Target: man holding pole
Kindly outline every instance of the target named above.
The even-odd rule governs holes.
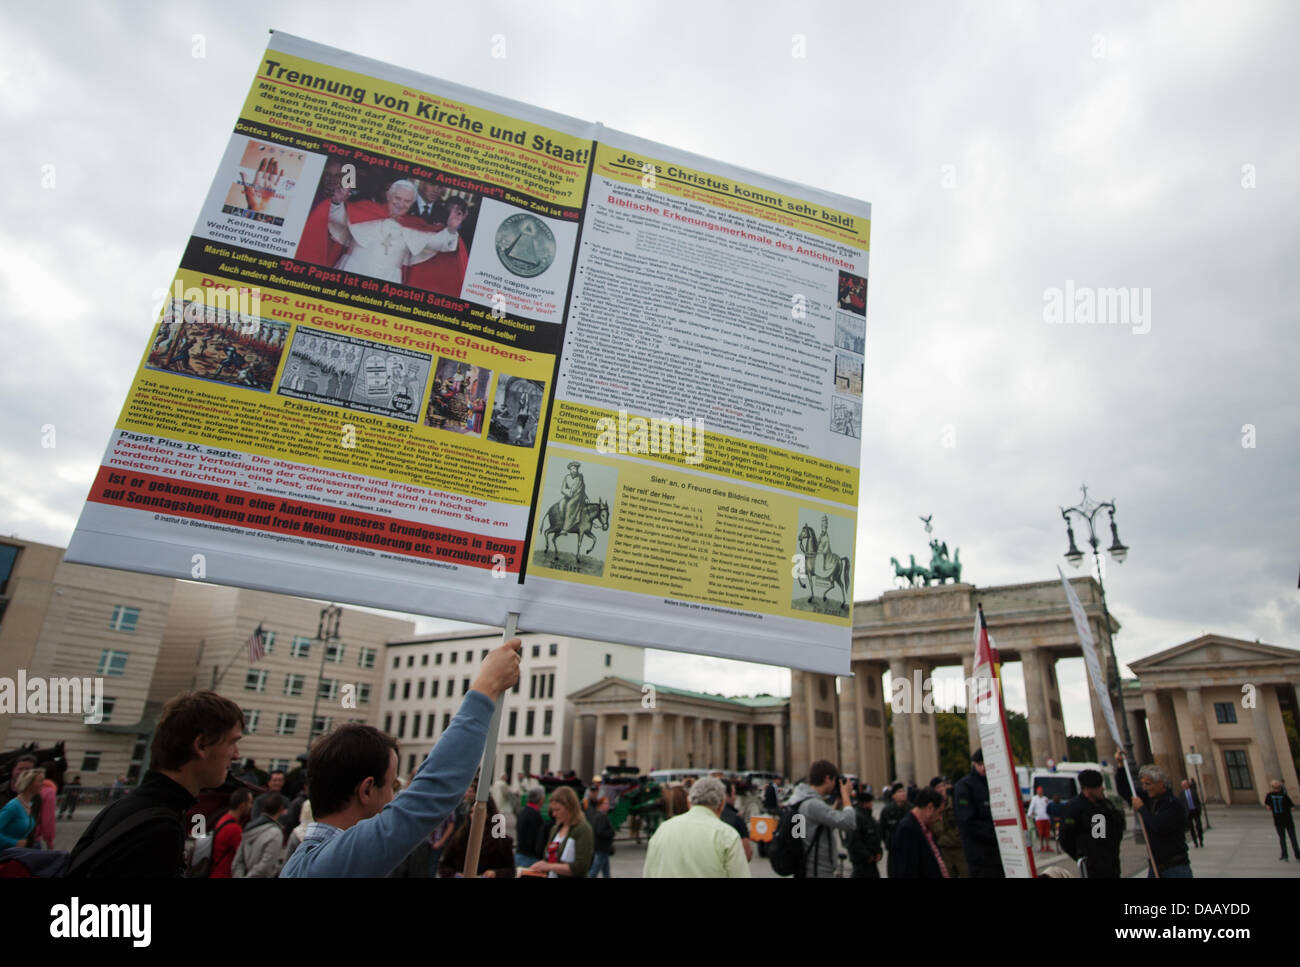
[[[1176,878],[1189,878],[1193,876],[1184,835],[1187,821],[1181,802],[1169,789],[1167,776],[1156,765],[1145,765],[1139,771],[1140,791],[1135,795],[1129,782],[1127,769],[1116,769],[1116,785],[1121,796],[1130,797],[1146,832],[1149,855],[1149,877]],[[1123,766],[1125,754],[1122,749],[1116,749],[1115,760]]]
[[[373,727],[351,723],[340,726],[316,742],[309,757],[310,801],[316,821],[309,825],[303,841],[280,872],[282,877],[386,876],[437,827],[463,797],[479,765],[498,697],[518,681],[522,641],[512,637],[488,654],[458,712],[406,789],[394,798],[393,789],[399,763],[396,740]]]

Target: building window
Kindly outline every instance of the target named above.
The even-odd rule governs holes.
[[[360,704],[369,704],[371,693],[371,685],[368,683],[360,683],[357,687],[357,699]]]
[[[313,721],[312,734],[312,738],[329,732],[332,726],[332,717],[316,716]]]
[[[628,740],[628,724],[623,724],[621,728],[621,740]]]
[[[532,774],[531,766],[532,760],[532,754],[523,754],[523,771],[527,776]]]
[[[549,646],[549,655],[553,657],[558,655],[558,642],[552,642]]]
[[[550,673],[547,678],[547,693],[545,697],[550,698],[554,698],[554,691],[555,677],[554,673]]]
[[[276,734],[281,736],[294,734],[296,731],[298,715],[294,713],[280,712],[278,717]]]
[[[393,668],[396,669],[400,667],[400,657],[395,656],[393,660]]]
[[[440,680],[436,679],[430,680],[430,698],[437,698],[439,695],[439,690]]]
[[[251,734],[256,732],[258,723],[260,716],[260,710],[254,709],[243,709],[242,712],[245,722],[244,729],[244,733]]]
[[[408,757],[408,762],[407,775],[410,776],[415,772],[416,758],[415,754],[410,754]]]
[[[394,700],[396,696],[397,683],[394,681],[390,683],[388,698],[390,700]]]
[[[430,713],[426,722],[426,731],[425,738],[432,738],[435,727],[436,717],[434,713]]]
[[[115,707],[116,698],[106,696],[102,698],[101,703],[102,722],[110,722],[113,711]]]
[[[517,710],[511,710],[509,714],[507,736],[515,736],[517,729],[517,718],[518,714]]]
[[[459,653],[455,651],[450,653],[450,663],[457,663]]]
[[[377,649],[370,647],[363,647],[359,649],[358,658],[358,666],[364,668],[370,669],[376,667]]]
[[[424,653],[421,657],[421,666],[424,667],[428,666],[429,662],[429,657],[428,653]]]
[[[81,772],[97,772],[99,767],[100,760],[102,753],[98,751],[86,751],[83,755],[81,767]]]
[[[311,640],[303,636],[294,636],[291,648],[291,656],[295,658],[309,658],[311,649]]]
[[[269,771],[278,771],[287,773],[290,769],[290,763],[288,759],[270,759],[268,766]]]
[[[541,759],[540,768],[544,774],[549,772],[550,758],[550,754],[542,754]]]
[[[124,632],[135,632],[141,609],[118,605],[114,609],[110,623],[110,630]]]
[[[318,698],[328,701],[332,701],[336,699],[338,695],[339,680],[322,678],[318,687]]]
[[[470,689],[470,678],[466,677],[462,679],[462,695],[467,694]]]
[[[392,729],[392,713],[385,714],[384,725],[384,732],[391,735]]]
[[[421,713],[417,712],[413,714],[412,725],[412,738],[418,738],[419,736],[421,717]]]
[[[326,661],[336,664],[342,664],[345,650],[345,645],[337,642],[326,642]]]
[[[424,697],[426,684],[424,679],[420,679],[417,684],[417,699],[423,699]]]
[[[480,656],[480,660],[486,659],[489,649],[486,648],[481,650]]]
[[[407,655],[407,667],[412,667],[414,663],[414,655]]]
[[[399,740],[405,737],[406,724],[407,720],[407,716],[404,712],[399,714],[398,723],[398,731],[397,736]]]
[[[257,692],[264,692],[268,675],[268,671],[264,669],[257,670],[251,669],[246,673],[245,689]]]
[[[530,692],[529,697],[531,701],[537,698],[537,675],[530,675]]]
[[[443,733],[448,728],[451,720],[451,713],[444,713],[442,721],[441,730]]]
[[[517,680],[511,690],[512,694],[519,694],[521,685],[521,679]]]
[[[291,673],[286,675],[283,694],[290,697],[297,697],[302,695],[303,689],[305,682],[305,675]]]
[[[610,667],[611,665],[612,656],[610,654],[606,653],[604,657],[604,663],[605,667]]]
[[[124,675],[128,654],[127,652],[108,649],[103,649],[97,669],[97,676],[119,676]]]
[[[473,654],[472,650],[467,650],[465,653],[465,663],[471,663],[473,660]]]
[[[406,680],[403,684],[403,699],[409,699],[411,691],[411,680]]]
[[[131,782],[138,782],[149,748],[149,736],[146,732],[137,735],[127,773],[127,779]]]
[[[274,631],[263,631],[263,649],[265,654],[272,654],[276,635]]]
[[[526,711],[525,726],[525,736],[531,736],[534,734],[535,711],[531,709]]]
[[[540,644],[533,644],[531,654],[534,659],[540,657]]]
[[[434,665],[441,665],[443,656],[441,652],[435,654],[434,659]]]
[[[1224,750],[1225,764],[1231,789],[1247,791],[1254,789],[1252,781],[1246,753],[1244,750]]]
[[[447,679],[446,697],[450,698],[454,696],[455,682],[454,678]]]
[[[515,778],[513,769],[514,761],[514,754],[507,754],[505,757],[505,761],[504,770],[510,781],[513,782]]]
[[[552,733],[553,713],[552,708],[544,710],[543,723],[543,730],[542,734],[549,737]]]
[[[1215,702],[1214,707],[1217,723],[1222,724],[1236,724],[1237,720],[1234,703],[1230,702]]]
[[[0,544],[0,596],[7,592],[7,583],[10,578],[19,552],[19,548],[9,545]]]

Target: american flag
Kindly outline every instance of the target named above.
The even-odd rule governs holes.
[[[264,637],[263,626],[259,623],[256,629],[250,636],[247,641],[249,652],[249,661],[251,665],[265,656]]]

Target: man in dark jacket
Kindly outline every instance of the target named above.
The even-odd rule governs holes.
[[[1203,849],[1203,831],[1201,821],[1201,802],[1194,783],[1183,779],[1179,795],[1185,807],[1188,819],[1188,831],[1195,846]]]
[[[150,759],[153,768],[147,771],[138,789],[104,808],[91,823],[69,855],[67,877],[180,877],[184,870],[184,846],[188,831],[182,817],[196,802],[201,789],[221,786],[238,754],[238,741],[242,737],[243,715],[237,704],[208,690],[180,695],[166,703],[155,730]]]
[[[515,841],[515,862],[517,866],[528,867],[540,860],[544,847],[544,838],[545,830],[540,810],[544,793],[541,786],[528,790],[525,803],[518,811]]]
[[[873,815],[872,807],[873,795],[865,790],[859,790],[855,802],[856,828],[846,836],[846,849],[853,867],[852,878],[879,878],[878,862],[883,854],[880,828]]]
[[[956,783],[953,793],[955,814],[962,845],[972,878],[1000,878],[1004,876],[990,805],[989,787],[981,748],[972,753],[972,771]]]
[[[889,789],[890,799],[883,808],[879,820],[882,844],[892,844],[893,833],[897,825],[908,813],[908,808],[905,788],[901,782],[896,782]],[[887,873],[892,877],[892,849],[891,856],[887,864]]]
[[[917,791],[912,809],[899,822],[894,832],[890,850],[891,878],[945,878],[950,875],[942,863],[938,847],[931,831],[940,818],[943,801],[942,796],[932,788],[922,788]]]
[[[594,844],[593,857],[587,873],[588,878],[595,878],[602,875],[607,878],[611,877],[610,868],[610,858],[614,850],[613,844],[615,832],[608,817],[609,807],[609,799],[601,794],[590,800],[586,812],[587,821],[592,827]]]
[[[1121,876],[1119,855],[1125,826],[1125,816],[1105,796],[1102,773],[1089,769],[1079,772],[1078,777],[1081,793],[1062,805],[1058,840],[1063,850],[1076,861],[1083,860],[1083,874],[1088,878],[1117,878]]]
[[[940,849],[941,856],[950,878],[970,878],[970,873],[962,847],[960,833],[957,825],[953,794],[953,786],[944,777],[937,777],[931,782],[931,786],[943,799],[943,804],[940,810],[940,816],[933,829],[934,835]]]
[[[1186,813],[1179,798],[1169,789],[1167,776],[1156,765],[1143,766],[1139,772],[1140,791],[1134,796],[1129,783],[1126,770],[1122,768],[1124,751],[1116,750],[1117,764],[1116,783],[1120,795],[1130,799],[1143,823],[1156,869],[1152,870],[1148,863],[1148,877],[1154,877],[1157,871],[1162,878],[1193,878],[1185,839]]]
[[[1300,859],[1300,847],[1297,843],[1296,834],[1292,813],[1293,805],[1280,780],[1271,780],[1270,791],[1265,798],[1265,804],[1272,816],[1281,846],[1281,861],[1288,861],[1286,837],[1289,833],[1291,844],[1299,861]]]

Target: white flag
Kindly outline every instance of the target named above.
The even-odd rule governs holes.
[[[1100,664],[1086,613],[1074,590],[1058,566],[1058,572],[1064,586],[1079,638],[1090,680],[1112,737],[1117,746],[1123,747],[1123,743]]]

